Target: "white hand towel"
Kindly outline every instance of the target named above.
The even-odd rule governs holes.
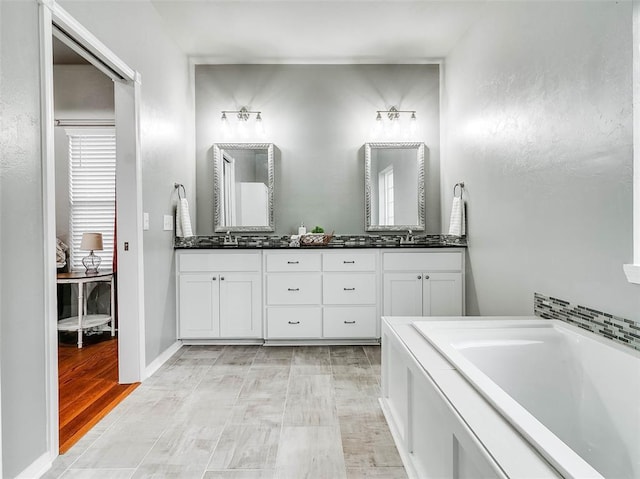
[[[193,236],[189,212],[188,202],[186,198],[179,198],[177,203],[176,212],[176,237],[189,237]]]
[[[456,197],[454,196],[453,200],[450,220],[449,235],[460,236],[464,236],[466,233],[466,229],[465,206],[462,197]]]
[[[300,241],[301,235],[292,235],[290,238],[289,246],[292,247],[300,247]]]

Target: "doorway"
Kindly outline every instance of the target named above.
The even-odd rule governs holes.
[[[55,119],[53,77],[53,33],[68,40],[65,44],[89,63],[113,80],[113,111],[116,158],[115,172],[116,190],[116,219],[117,240],[113,246],[118,259],[117,266],[118,300],[117,304],[118,334],[112,354],[117,357],[117,381],[121,385],[136,383],[144,378],[144,322],[142,253],[141,188],[138,131],[138,118],[140,87],[140,77],[54,1],[40,4],[41,32],[43,163],[43,194],[45,209],[45,258],[47,270],[52,272],[45,278],[47,346],[47,393],[49,398],[48,419],[48,447],[51,458],[57,456],[60,445],[58,413],[59,409],[58,384],[59,371],[58,354],[58,327],[57,289],[55,269],[56,235],[55,132]],[[64,369],[60,362],[60,373]]]
[[[117,299],[117,259],[114,254],[115,224],[115,180],[116,158],[114,97],[113,80],[65,44],[66,38],[55,30],[52,39],[53,53],[54,130],[56,179],[56,244],[58,335],[58,400],[59,452],[63,454],[140,383],[120,385],[118,380]],[[93,275],[86,274],[83,262],[92,257],[92,262],[99,260],[98,272]],[[83,249],[94,246],[98,249],[89,255]]]

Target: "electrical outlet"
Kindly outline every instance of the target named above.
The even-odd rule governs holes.
[[[149,230],[149,213],[145,212],[143,214],[143,230]]]
[[[171,215],[164,215],[164,225],[163,229],[166,231],[170,231],[173,230],[173,216]]]

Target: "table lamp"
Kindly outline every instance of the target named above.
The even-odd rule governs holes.
[[[90,254],[82,259],[82,264],[85,266],[86,274],[97,274],[102,259],[98,256],[94,255],[94,251],[99,251],[103,250],[103,238],[101,233],[83,233],[80,249],[85,250],[90,250]]]

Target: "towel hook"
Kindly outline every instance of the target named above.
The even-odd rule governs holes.
[[[180,189],[182,189],[183,196],[186,197],[186,191],[184,185],[179,183],[174,183],[174,189],[175,187],[178,191],[178,198],[181,199],[183,198],[180,195]]]
[[[459,187],[460,187],[460,198],[462,198],[463,191],[464,187],[464,182],[459,182],[454,185],[453,192],[453,196],[456,197],[456,188]]]

